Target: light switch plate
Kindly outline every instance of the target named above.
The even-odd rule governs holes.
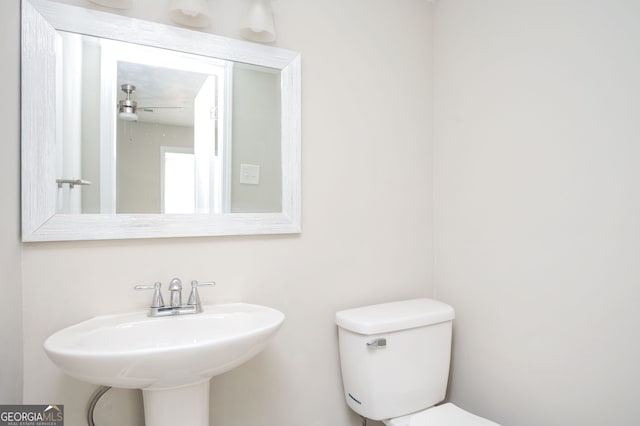
[[[251,164],[240,164],[240,183],[245,184],[251,184],[255,185],[259,184],[260,178],[260,166]]]

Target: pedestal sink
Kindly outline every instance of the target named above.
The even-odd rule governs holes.
[[[144,312],[96,317],[55,333],[45,341],[44,348],[50,359],[67,374],[86,382],[123,388],[138,388],[143,390],[146,426],[166,426],[179,424],[193,426],[207,426],[209,422],[209,380],[214,376],[233,369],[262,351],[284,321],[284,314],[274,309],[256,305],[239,303],[207,306],[200,314],[155,318],[148,317]]]

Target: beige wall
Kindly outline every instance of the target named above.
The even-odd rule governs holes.
[[[432,253],[431,44],[429,5],[422,0],[391,1],[285,0],[274,2],[280,46],[303,52],[303,233],[299,236],[253,237],[29,244],[20,249],[16,240],[18,216],[18,133],[17,0],[1,3],[5,32],[1,53],[15,60],[0,71],[8,89],[2,117],[7,155],[0,156],[0,191],[4,204],[0,261],[9,278],[2,284],[5,298],[20,301],[20,274],[25,303],[21,318],[19,302],[5,306],[0,333],[3,340],[0,402],[14,402],[20,394],[21,353],[24,349],[24,401],[31,404],[54,400],[65,405],[69,425],[83,425],[83,411],[93,388],[63,375],[48,361],[40,348],[45,337],[57,329],[98,314],[144,308],[149,297],[131,291],[131,285],[178,277],[218,280],[218,287],[201,293],[206,304],[240,300],[274,306],[287,314],[287,321],[272,345],[254,361],[215,379],[212,388],[212,417],[217,424],[250,425],[359,425],[342,400],[333,312],[361,304],[432,294],[432,257],[436,263],[437,296],[457,308],[451,401],[508,426],[601,425],[632,426],[640,416],[636,388],[640,375],[638,255],[640,251],[639,149],[640,71],[638,5],[627,1],[593,2],[440,0],[437,5],[435,73],[436,104],[435,223],[437,251]],[[240,1],[211,1],[216,33],[235,37]],[[145,6],[150,0],[138,0],[132,15],[163,21],[165,10]],[[21,320],[24,324],[24,347],[18,334]]]
[[[161,166],[162,160],[161,147],[194,148],[194,127],[176,126],[138,121],[133,122],[118,120],[117,127],[118,132],[117,141],[116,209],[117,213],[139,214],[144,213],[159,213],[162,209],[162,177]]]
[[[2,92],[8,101],[0,104],[0,127],[2,131],[2,147],[3,153],[0,157],[0,288],[3,306],[0,310],[0,404],[20,403],[22,399],[22,340],[21,329],[22,325],[20,225],[20,186],[19,182],[20,164],[19,138],[20,120],[19,104],[20,82],[20,48],[19,1],[0,2],[0,14],[3,18],[0,42],[0,51],[3,57],[3,64],[0,70],[3,83]]]
[[[280,89],[280,74],[272,70],[266,71],[259,68],[238,63],[234,65],[233,71],[232,134],[232,142],[231,212],[282,212],[282,199],[281,195],[282,181],[281,152],[280,148],[281,132],[279,124],[281,120]],[[260,166],[259,184],[246,184],[240,182],[241,164],[251,164]]]
[[[571,0],[510,1],[442,0],[436,5],[435,86],[436,296],[453,305],[457,312],[451,393],[453,402],[509,426],[631,426],[639,423],[638,385],[640,378],[640,268],[640,125],[640,2],[617,0],[602,2]]]
[[[23,248],[24,398],[26,403],[63,402],[69,426],[83,425],[85,405],[94,388],[63,375],[45,356],[41,347],[45,337],[58,329],[98,314],[146,308],[150,295],[132,291],[132,285],[173,278],[216,280],[219,286],[200,293],[205,303],[244,301],[272,306],[286,313],[286,322],[271,346],[253,361],[214,380],[212,387],[212,413],[214,425],[355,426],[361,422],[343,403],[334,315],[337,310],[361,304],[432,295],[431,92],[431,5],[423,0],[405,0],[400,8],[395,0],[324,0],[279,0],[274,3],[279,45],[303,53],[303,231],[301,235],[25,244]],[[235,37],[243,3],[236,0],[210,1],[216,33]],[[153,19],[166,13],[154,0],[137,0],[133,15]],[[19,143],[15,123],[12,137],[5,140],[15,154]],[[2,15],[6,25],[17,26],[17,13]],[[17,157],[0,156],[0,162],[15,168]],[[18,108],[17,91],[4,100],[12,108]],[[19,207],[14,199],[7,219],[14,221]],[[16,50],[16,38],[5,50]],[[14,176],[12,186],[19,187]]]

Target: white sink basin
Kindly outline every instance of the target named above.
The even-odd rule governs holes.
[[[283,322],[285,316],[275,309],[251,304],[238,303],[232,304],[206,306],[201,314],[151,318],[143,312],[96,317],[60,331],[49,337],[44,344],[45,351],[51,360],[66,373],[80,380],[96,384],[125,388],[137,388],[145,390],[165,390],[204,382],[245,362],[263,350]]]

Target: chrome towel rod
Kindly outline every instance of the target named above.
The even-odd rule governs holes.
[[[56,179],[56,182],[58,186],[58,188],[62,188],[63,184],[68,184],[70,188],[71,189],[72,189],[77,185],[91,185],[91,182],[86,180],[80,179]]]

